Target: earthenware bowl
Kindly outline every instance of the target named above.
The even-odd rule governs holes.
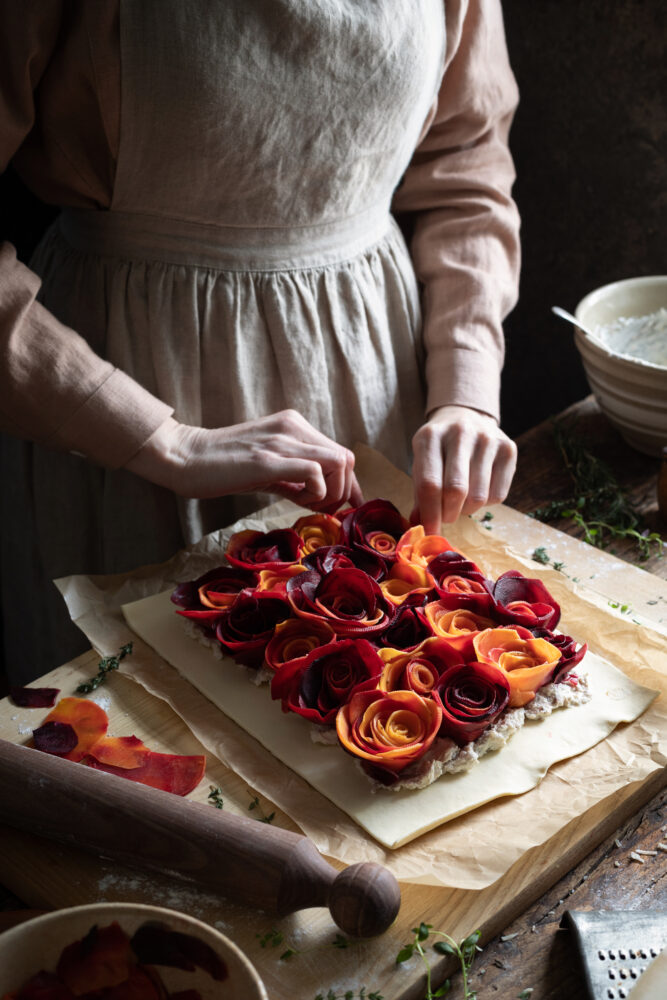
[[[650,455],[659,456],[667,442],[667,365],[658,365],[615,352],[597,338],[578,327],[575,331],[575,343],[580,353],[588,381],[601,409],[631,446]],[[588,331],[595,331],[596,327],[611,323],[620,317],[636,317],[650,315],[663,307],[667,308],[667,276],[648,276],[619,281],[591,291],[576,307],[575,316]]]
[[[17,990],[41,969],[54,972],[63,948],[81,939],[95,926],[104,927],[116,920],[129,937],[146,922],[157,922],[170,930],[193,936],[210,947],[226,966],[227,977],[218,982],[205,970],[187,971],[161,966],[155,966],[168,992],[197,990],[203,1000],[268,1000],[266,991],[255,969],[236,945],[212,927],[194,918],[175,911],[155,906],[111,902],[80,906],[56,911],[34,918],[0,934],[0,995]]]

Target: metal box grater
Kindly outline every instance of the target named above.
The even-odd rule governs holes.
[[[646,968],[667,944],[667,911],[604,911],[565,911],[561,925],[572,930],[583,964],[586,984],[591,1000],[625,1000],[630,997],[634,985]]]

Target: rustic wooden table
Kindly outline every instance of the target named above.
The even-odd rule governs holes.
[[[667,827],[667,797],[662,780],[652,782],[654,797],[637,809],[618,829],[605,829],[606,839],[534,902],[526,901],[526,908],[507,925],[497,922],[490,925],[497,936],[486,944],[473,969],[471,984],[481,1000],[494,996],[512,998],[529,989],[531,1000],[585,1000],[587,995],[568,931],[558,928],[565,909],[607,909],[622,910],[667,908],[666,853],[645,857],[644,865],[628,860],[631,850],[655,850]],[[656,496],[657,462],[626,447],[589,398],[567,411],[580,429],[596,442],[596,452],[606,458],[621,484],[631,492],[652,530],[661,531],[665,538],[667,526],[659,521]],[[526,513],[546,501],[568,495],[568,479],[553,444],[548,422],[526,433],[518,442],[520,450],[518,471],[508,505]],[[0,886],[0,930],[28,914],[25,902]],[[643,567],[667,580],[667,560],[653,557]],[[638,559],[630,544],[618,543],[617,554],[632,563]],[[464,998],[459,976],[453,977],[450,999],[457,1000]],[[552,876],[545,863],[545,875],[540,892],[563,873],[563,866]],[[25,900],[39,906],[40,895],[34,884]],[[568,524],[559,524],[560,529],[572,533]],[[395,1000],[387,992],[384,1000]]]
[[[589,1000],[569,931],[559,927],[565,910],[604,910],[667,909],[667,855],[647,856],[644,864],[627,862],[631,852],[656,849],[656,845],[667,838],[667,791],[663,790],[595,849],[572,870],[486,946],[472,977],[472,987],[478,990],[480,1000],[492,997],[515,998],[522,990],[532,988],[531,1000]],[[621,485],[628,490],[651,531],[657,531],[667,542],[667,524],[659,515],[657,499],[658,460],[645,456],[627,446],[599,410],[593,397],[587,397],[559,416],[575,422],[578,432],[595,445],[595,454],[605,460]],[[570,481],[553,441],[550,420],[520,436],[517,474],[507,504],[527,514],[548,501],[568,497]],[[655,553],[642,565],[645,570],[667,580],[667,558]],[[615,542],[615,555],[638,565],[637,549],[630,540]],[[582,535],[562,520],[553,525],[565,532]],[[449,994],[451,1000],[462,1000],[463,992],[458,987]]]

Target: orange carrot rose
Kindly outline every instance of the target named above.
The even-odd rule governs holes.
[[[290,578],[301,573],[305,572],[305,567],[299,564],[292,564],[287,566],[279,567],[275,569],[264,569],[259,572],[259,582],[256,588],[257,591],[268,592],[285,596],[287,583]]]
[[[494,628],[496,623],[482,615],[467,609],[457,609],[451,610],[444,606],[440,600],[426,604],[424,614],[435,636],[446,638],[455,649],[461,653],[461,659],[466,660],[474,658],[473,649],[473,638],[479,632],[485,629]]]
[[[412,564],[397,562],[392,568],[388,577],[379,584],[384,595],[393,605],[398,606],[411,594],[416,593],[426,594],[433,589],[433,581],[426,569]]]
[[[441,724],[442,710],[437,702],[429,698],[423,698],[410,690],[387,693],[376,691],[359,691],[339,711],[336,721],[337,734],[344,749],[362,761],[365,769],[370,769],[373,776],[391,783],[395,776],[423,755],[431,746]]]
[[[403,690],[411,690],[424,697],[428,697],[436,685],[441,674],[450,667],[462,663],[462,658],[446,639],[439,638],[428,638],[410,651],[388,648],[378,649],[379,655],[386,664],[378,683],[378,689],[388,692]]]
[[[300,618],[293,618],[277,624],[274,633],[265,650],[265,666],[274,671],[278,671],[285,663],[304,658],[314,649],[336,640],[335,633],[333,628],[323,620],[308,620]]]
[[[450,551],[458,551],[445,537],[438,535],[426,535],[422,524],[413,526],[401,536],[396,547],[396,557],[400,562],[427,568],[428,564],[437,556],[443,552]]]
[[[479,633],[474,639],[473,643],[477,656],[480,661],[500,668],[507,676],[510,686],[510,707],[522,706],[533,700],[538,689],[551,681],[555,669],[561,657],[560,650],[543,638],[535,638],[528,630],[520,626],[514,628],[501,628],[489,629]]]
[[[339,519],[329,514],[320,513],[302,517],[297,520],[293,526],[293,530],[299,535],[303,543],[303,556],[310,554],[318,548],[337,544],[339,538],[341,524]]]

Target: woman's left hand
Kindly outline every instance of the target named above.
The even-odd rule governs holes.
[[[441,522],[453,522],[461,514],[469,514],[483,506],[501,502],[507,496],[516,465],[517,447],[500,429],[492,416],[464,406],[452,405],[436,409],[413,437],[415,504],[411,520],[415,523],[422,523],[427,534],[441,533]]]

